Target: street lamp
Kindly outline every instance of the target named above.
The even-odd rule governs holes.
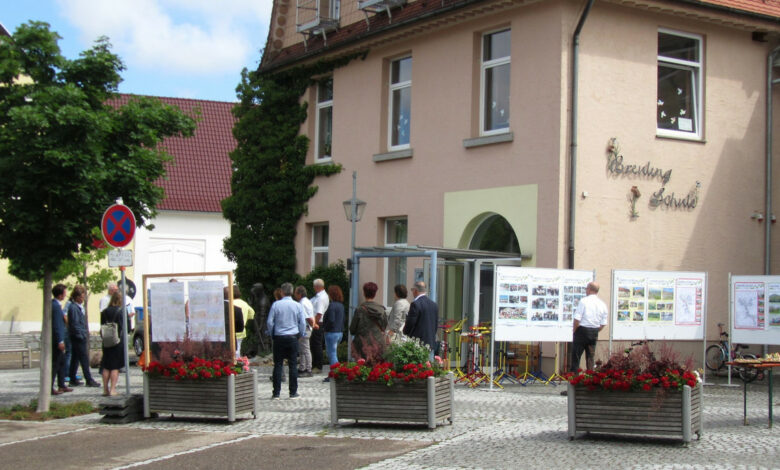
[[[352,177],[353,183],[352,198],[343,202],[345,213],[347,220],[351,222],[351,262],[352,266],[350,290],[349,320],[347,325],[351,324],[357,301],[357,287],[358,279],[354,274],[356,270],[355,246],[356,230],[356,223],[361,220],[366,208],[366,203],[356,197],[356,188],[357,172],[353,171]],[[351,359],[351,337],[347,330],[348,342],[348,347],[347,356]]]

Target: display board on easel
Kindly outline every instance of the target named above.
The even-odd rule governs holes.
[[[730,316],[731,338],[733,343],[762,344],[776,345],[780,344],[780,276],[762,275],[764,276],[730,276]]]
[[[613,270],[612,277],[611,339],[618,340],[703,340],[705,336],[706,302],[707,274],[703,272],[674,272]]]
[[[580,299],[584,297],[587,284],[594,279],[594,272],[559,269],[526,268],[511,266],[496,266],[493,333],[494,341],[531,341],[566,342],[572,339],[573,312]]]
[[[148,274],[143,276],[144,323],[144,362],[148,364],[152,360],[166,363],[183,355],[193,355],[203,358],[217,358],[232,359],[235,354],[235,316],[226,312],[233,312],[233,280],[232,271],[218,272]],[[225,284],[228,288],[228,294],[225,298],[223,291]]]

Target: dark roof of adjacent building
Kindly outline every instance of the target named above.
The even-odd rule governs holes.
[[[189,114],[199,109],[197,127],[192,138],[172,137],[165,139],[162,144],[175,159],[166,165],[167,179],[158,180],[158,184],[165,190],[165,197],[158,206],[158,210],[202,212],[222,212],[220,202],[231,194],[231,161],[228,154],[236,148],[236,142],[231,131],[236,121],[231,111],[235,103],[164,97],[154,97],[167,104],[175,106]],[[121,94],[117,100],[119,106],[126,103],[135,95]]]

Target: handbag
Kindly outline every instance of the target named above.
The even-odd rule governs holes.
[[[112,347],[118,345],[120,342],[117,323],[109,322],[101,325],[101,335],[103,347]]]

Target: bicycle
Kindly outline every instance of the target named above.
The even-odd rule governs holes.
[[[731,350],[728,339],[728,334],[723,329],[724,323],[718,323],[720,334],[720,338],[717,344],[713,344],[706,349],[705,360],[705,364],[708,370],[716,372],[722,369],[728,362],[738,358],[751,359],[758,358],[752,354],[742,354],[740,350],[749,348],[743,344],[736,344]],[[733,368],[744,382],[748,383],[758,379],[763,379],[763,373],[754,368],[734,366]]]

